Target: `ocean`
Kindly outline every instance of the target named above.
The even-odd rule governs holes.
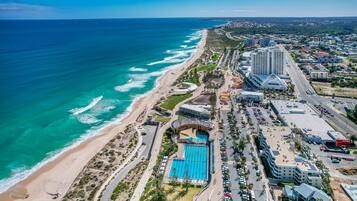
[[[195,51],[201,36],[200,30],[224,23],[222,20],[206,19],[112,19],[90,20],[0,20],[0,31],[0,192],[4,191],[16,182],[23,179],[42,165],[65,149],[83,140],[96,134],[97,130],[122,117],[130,111],[130,107],[136,98],[152,90],[155,86],[155,82],[167,69],[188,59]]]

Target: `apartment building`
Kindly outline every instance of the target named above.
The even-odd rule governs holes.
[[[259,135],[259,141],[261,149],[260,155],[264,158],[267,164],[274,179],[276,179],[282,182],[288,182],[305,183],[314,186],[318,188],[322,185],[321,173],[319,169],[310,161],[299,156],[298,155],[295,150],[291,129],[288,127],[283,126],[275,127],[267,127],[263,126],[260,130]]]

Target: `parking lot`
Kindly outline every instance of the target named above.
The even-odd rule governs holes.
[[[239,177],[237,172],[236,169],[234,154],[235,153],[234,148],[232,137],[230,134],[230,131],[227,114],[228,116],[228,110],[222,110],[221,113],[221,117],[223,121],[223,137],[220,141],[221,148],[222,168],[223,182],[224,188],[224,192],[226,196],[226,200],[241,200],[239,193],[240,191],[238,181],[239,181]],[[230,196],[232,199],[227,198]]]
[[[268,181],[265,177],[263,169],[259,159],[251,137],[246,137],[251,135],[251,133],[257,132],[257,125],[263,122],[267,122],[264,124],[273,124],[272,120],[264,109],[259,107],[248,108],[250,109],[247,113],[255,116],[250,120],[254,122],[249,126],[247,114],[242,111],[230,113],[230,110],[221,110],[221,117],[223,121],[223,137],[220,141],[221,149],[222,162],[223,183],[227,200],[251,200],[266,201],[269,193],[268,188]],[[231,125],[233,120],[229,121],[229,114],[235,121],[234,125]],[[234,132],[232,137],[232,129],[230,125],[238,129]],[[262,116],[261,122],[255,117],[260,115]],[[239,143],[243,143],[243,149],[239,149]]]
[[[343,159],[339,160],[338,162],[333,160],[332,158],[337,158],[335,157],[344,158],[354,158],[356,157],[352,154],[345,154],[330,152],[325,152],[320,150],[321,145],[317,145],[305,143],[304,144],[309,147],[310,151],[310,155],[314,156],[323,161],[323,162],[329,169],[331,173],[335,176],[341,176],[339,172],[336,170],[339,168],[353,168],[357,167],[357,161],[356,159],[352,161]],[[357,178],[355,175],[356,179],[357,179]]]
[[[251,186],[252,190],[249,192],[254,199],[259,201],[263,201],[267,200],[266,190],[265,192],[266,186],[265,182],[263,179],[264,173],[263,166],[259,164],[259,159],[255,150],[252,143],[254,143],[250,135],[255,129],[243,125],[247,124],[246,119],[240,112],[236,112],[235,114],[237,121],[237,125],[241,132],[241,138],[246,139],[246,143],[243,152],[244,157],[246,158],[246,162],[245,167],[247,169],[248,177],[247,183],[253,185]],[[261,108],[262,115],[267,116],[267,113]],[[256,107],[251,111],[258,111]],[[249,136],[249,138],[246,137]]]

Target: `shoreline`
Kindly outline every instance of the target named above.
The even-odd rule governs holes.
[[[125,112],[112,122],[97,130],[94,135],[77,142],[65,148],[48,160],[43,162],[38,169],[33,172],[28,176],[0,194],[0,200],[9,201],[17,199],[30,200],[52,200],[52,196],[47,193],[60,193],[59,200],[63,197],[81,171],[95,154],[99,152],[116,134],[124,129],[129,123],[135,123],[136,119],[145,109],[150,108],[163,96],[165,96],[170,92],[171,86],[176,79],[190,66],[200,57],[204,50],[208,31],[204,29],[200,40],[194,53],[187,60],[180,64],[174,65],[169,68],[156,80],[154,88],[147,92],[135,98],[132,103]],[[29,198],[23,199],[27,193]],[[69,171],[62,171],[64,170],[71,170]]]

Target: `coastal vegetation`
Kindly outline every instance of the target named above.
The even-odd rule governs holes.
[[[174,109],[176,105],[185,100],[191,97],[192,95],[192,93],[187,93],[189,94],[177,95],[173,95],[168,97],[160,106],[162,108],[168,110],[172,110]]]
[[[137,185],[140,180],[140,175],[142,175],[146,168],[148,164],[148,161],[142,161],[136,165],[134,169],[130,170],[130,171],[126,176],[117,186],[114,190],[112,195],[111,198],[112,201],[123,201],[130,200]]]
[[[216,52],[222,52],[226,49],[228,49],[237,48],[241,43],[241,41],[229,39],[224,33],[218,31],[213,29],[209,29],[208,31],[207,40],[207,48]]]
[[[191,70],[187,72],[180,78],[182,79],[179,79],[179,82],[187,82],[195,84],[198,86],[200,86],[201,82],[200,84],[200,77],[197,70]]]
[[[69,189],[63,199],[64,201],[79,200],[92,200],[100,187],[103,183],[123,162],[130,154],[134,150],[138,140],[138,135],[132,124],[129,124],[126,128],[124,132],[119,133],[111,140],[106,144],[104,148],[93,157],[78,176]]]
[[[154,117],[156,121],[160,122],[165,124],[166,123],[170,121],[170,117],[168,117],[160,115],[155,115],[155,117]]]
[[[153,169],[153,172],[149,180],[146,185],[143,193],[140,199],[140,201],[164,201],[168,200],[165,191],[164,187],[162,185],[163,175],[159,174],[159,170],[160,164],[164,156],[170,156],[175,153],[176,153],[178,148],[176,142],[175,144],[172,140],[172,136],[174,135],[174,131],[170,128],[165,131],[165,132],[163,136],[162,143],[162,144],[156,164]]]
[[[215,70],[217,66],[216,64],[210,64],[206,65],[194,67],[192,70],[194,71],[201,72],[207,72]]]

